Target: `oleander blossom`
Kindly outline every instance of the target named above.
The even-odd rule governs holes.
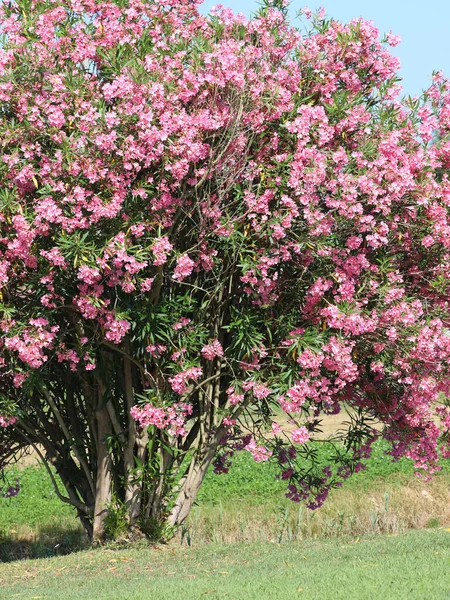
[[[255,462],[265,462],[269,460],[273,453],[273,452],[266,447],[261,445],[257,445],[256,441],[253,438],[245,447],[246,450],[250,452]]]
[[[38,368],[44,364],[48,359],[46,352],[52,349],[56,335],[59,330],[59,326],[50,326],[49,322],[46,318],[39,317],[38,319],[29,319],[29,325],[25,327],[21,333],[11,337],[7,337],[4,341],[5,348],[11,351],[15,351],[22,362],[32,368]]]
[[[134,406],[130,409],[130,413],[133,419],[137,421],[141,427],[155,426],[159,429],[167,431],[171,435],[175,436],[179,435],[184,436],[187,432],[185,428],[186,419],[192,412],[192,405],[187,403],[179,402],[167,407],[157,407],[149,403],[143,406]]]
[[[153,264],[156,266],[164,265],[166,263],[168,255],[171,251],[173,249],[173,245],[170,243],[168,238],[165,236],[155,240],[151,248],[154,256]]]
[[[144,292],[150,291],[152,287],[154,280],[154,278],[147,278],[143,280],[141,284],[141,290]]]
[[[178,331],[182,329],[188,325],[191,322],[191,318],[181,317],[180,320],[175,323],[172,327],[173,330]]]
[[[189,388],[189,380],[196,381],[202,376],[203,372],[202,368],[198,367],[192,367],[178,373],[173,377],[169,378],[169,382],[173,391],[178,394],[183,394],[187,392]]]
[[[178,281],[182,281],[191,275],[195,264],[193,260],[187,255],[181,255],[177,260],[176,266],[173,275],[173,279]]]
[[[236,392],[236,390],[232,387],[231,387],[227,389],[228,400],[231,406],[236,406],[236,405],[244,400],[244,394],[240,394]]]
[[[224,353],[222,346],[218,340],[215,340],[211,343],[206,345],[202,348],[201,353],[204,358],[209,361],[213,360],[217,357],[223,357]]]
[[[17,421],[17,417],[13,416],[7,417],[9,416],[0,415],[0,427],[1,427],[5,428],[15,424]]]
[[[310,433],[306,427],[305,426],[301,426],[301,427],[294,429],[291,433],[291,438],[294,443],[299,444],[304,444],[308,441],[310,437]]]

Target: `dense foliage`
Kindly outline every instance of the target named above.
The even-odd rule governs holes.
[[[86,529],[101,539],[109,505],[125,505],[131,526],[168,520],[173,526],[184,521],[211,462],[219,473],[228,470],[234,451],[249,451],[257,461],[274,460],[279,464],[291,499],[319,507],[330,489],[360,467],[378,433],[373,424],[381,422],[395,456],[410,456],[420,469],[437,470],[440,449],[446,454],[450,415],[443,400],[448,391],[450,343],[448,332],[450,159],[450,86],[439,72],[422,99],[399,100],[398,63],[385,46],[400,41],[390,33],[382,43],[374,25],[358,19],[346,25],[316,14],[305,31],[290,25],[286,7],[265,5],[250,21],[223,8],[203,17],[191,0],[150,1],[132,0],[19,0],[0,3],[0,286],[0,404],[3,463],[32,445],[58,472],[68,493],[63,499],[76,507]],[[318,461],[310,441],[320,428],[320,414],[339,412],[345,406],[350,424],[327,467]]]

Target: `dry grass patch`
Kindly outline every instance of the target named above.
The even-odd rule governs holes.
[[[391,485],[384,480],[374,480],[366,490],[358,488],[335,490],[322,508],[314,512],[307,510],[303,505],[295,505],[288,501],[270,499],[263,504],[250,498],[242,498],[224,501],[217,504],[204,504],[194,507],[187,523],[180,533],[181,543],[194,544],[208,542],[225,543],[267,541],[277,542],[349,535],[363,535],[369,533],[397,533],[412,529],[447,526],[450,522],[450,488],[446,479],[438,477],[427,483],[414,479],[408,481],[407,485],[401,484],[393,476]]]

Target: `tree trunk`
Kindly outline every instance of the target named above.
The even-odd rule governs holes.
[[[213,439],[206,443],[199,455],[193,458],[187,474],[181,488],[174,506],[168,519],[168,523],[173,526],[182,524],[188,516],[209,467],[216,453],[218,444],[224,432],[221,427],[213,437]]]
[[[139,469],[132,473],[132,469],[134,469],[134,455],[131,455],[131,459],[126,462],[126,475],[125,502],[128,508],[128,520],[130,527],[133,527],[139,519],[141,513],[142,491],[142,484],[140,480],[143,476],[143,472]],[[137,451],[136,455],[140,464],[144,464],[148,440],[148,433],[146,429],[136,433],[135,440]]]
[[[148,440],[148,431],[137,432],[136,423],[130,412],[134,402],[134,394],[131,361],[127,355],[124,359],[124,396],[127,414],[128,424],[128,438],[124,453],[125,496],[125,503],[128,508],[128,522],[131,528],[135,525],[140,515],[142,495],[142,489],[138,480],[143,474],[139,471],[134,472],[135,467],[134,454],[137,445],[137,457],[141,465],[144,464],[146,448]],[[130,339],[126,338],[124,345],[127,354],[131,355]]]
[[[98,436],[97,469],[96,480],[96,490],[93,526],[93,541],[98,542],[103,541],[105,530],[105,522],[108,512],[108,507],[111,501],[112,489],[112,462],[107,440],[107,436],[111,434],[111,422],[106,405],[104,403],[96,412]],[[99,391],[99,402],[102,403],[101,385]]]

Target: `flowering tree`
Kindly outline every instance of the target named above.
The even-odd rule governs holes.
[[[223,8],[202,17],[191,0],[12,0],[0,4],[0,227],[0,416],[2,466],[33,446],[53,476],[52,464],[66,488],[60,499],[73,505],[90,536],[101,540],[110,507],[121,505],[131,527],[150,528],[163,521],[175,526],[185,520],[209,465],[226,472],[236,451],[249,451],[257,461],[273,460],[279,464],[289,497],[315,508],[360,465],[378,434],[373,424],[382,423],[394,457],[409,455],[420,468],[436,471],[440,452],[446,452],[450,416],[443,399],[449,384],[450,339],[448,332],[450,161],[450,85],[438,73],[424,98],[400,102],[396,60],[385,47],[399,42],[391,33],[382,42],[374,25],[358,19],[346,25],[316,14],[305,31],[290,25],[284,5],[265,5],[250,21]],[[321,415],[338,413],[343,406],[349,411],[349,425],[328,466],[318,462],[314,442]],[[288,419],[275,419],[281,408]]]

